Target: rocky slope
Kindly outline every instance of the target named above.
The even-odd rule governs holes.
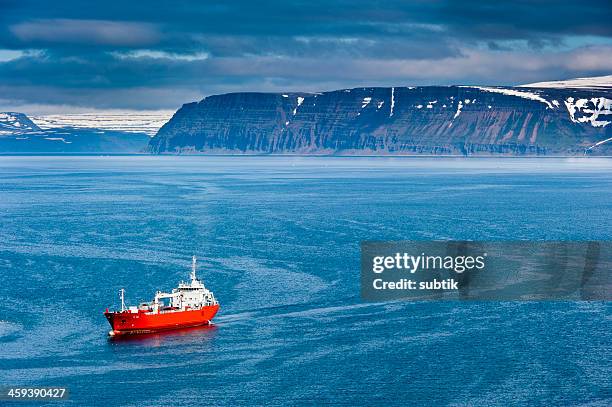
[[[612,90],[607,88],[521,87],[430,86],[426,87],[360,88],[318,93],[239,93],[211,96],[199,102],[183,105],[149,142],[149,151],[156,153],[246,153],[347,154],[377,154],[526,155],[612,155],[612,142],[606,142],[612,135]]]
[[[25,115],[26,114],[16,112],[0,112],[0,136],[21,134],[34,131],[39,131],[42,130]]]

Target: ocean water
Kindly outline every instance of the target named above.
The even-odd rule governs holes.
[[[612,159],[488,159],[368,158],[80,156],[1,156],[0,167],[0,385],[69,387],[70,400],[49,405],[348,405],[473,405],[608,406],[612,404],[612,322],[610,302],[420,302],[364,303],[359,297],[359,242],[363,240],[442,239],[521,240],[609,240],[612,229]],[[128,304],[150,299],[157,289],[168,290],[187,277],[192,254],[200,258],[200,275],[222,304],[214,326],[123,340],[109,340],[104,308],[119,306],[118,290],[125,287]]]

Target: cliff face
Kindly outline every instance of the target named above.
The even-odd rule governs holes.
[[[612,143],[601,143],[612,136],[612,89],[573,89],[462,87],[449,87],[357,88],[313,94],[235,93],[208,97],[198,103],[189,103],[180,108],[149,143],[149,151],[156,153],[287,153],[310,154],[421,154],[485,155],[495,154],[518,155],[581,155],[585,154],[610,155]]]

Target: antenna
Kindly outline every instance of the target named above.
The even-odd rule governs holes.
[[[124,295],[125,291],[122,287],[120,290],[121,306],[121,312],[124,312],[126,309],[124,299]]]
[[[192,258],[192,269],[191,274],[190,276],[192,281],[193,281],[197,280],[196,275],[196,263],[197,259],[195,255]]]

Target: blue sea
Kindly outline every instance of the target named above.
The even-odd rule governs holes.
[[[0,385],[68,387],[70,399],[48,405],[90,406],[284,405],[567,406],[608,406],[612,404],[612,308],[610,302],[464,302],[444,301],[366,303],[359,296],[360,240],[610,240],[612,228],[612,159],[505,159],[144,156],[0,156]],[[122,340],[110,340],[103,309],[119,307],[118,289],[126,288],[126,302],[132,304],[151,299],[156,290],[168,290],[188,277],[191,255],[200,257],[199,275],[222,303],[214,326]]]

